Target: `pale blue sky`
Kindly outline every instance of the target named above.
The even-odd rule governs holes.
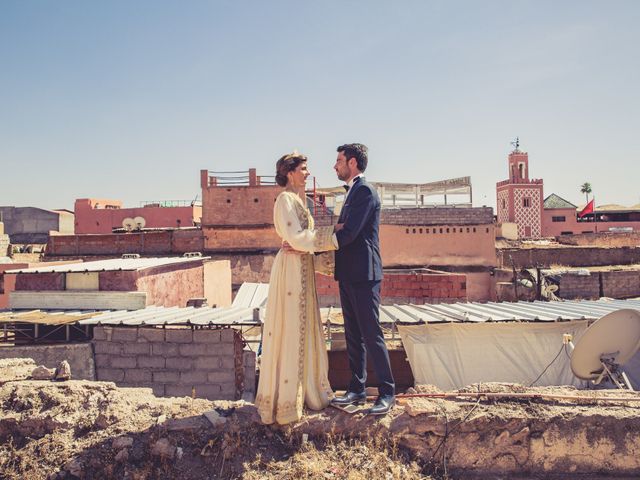
[[[267,1],[54,1],[0,0],[0,205],[72,208],[75,197],[119,198],[132,207],[147,199],[193,199],[199,192],[199,170],[245,170],[255,166],[260,174],[272,175],[276,158],[295,148],[310,156],[310,168],[324,187],[338,184],[332,169],[337,144],[358,141],[370,146],[370,181],[426,182],[466,175],[472,176],[475,205],[495,205],[495,182],[506,178],[509,142],[519,135],[522,149],[530,153],[530,176],[545,179],[545,196],[553,192],[575,203],[585,202],[578,185],[590,180],[599,203],[640,204],[640,93],[640,1],[337,1],[333,2]]]

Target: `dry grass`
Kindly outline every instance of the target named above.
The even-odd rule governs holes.
[[[330,437],[318,445],[310,441],[306,442],[289,458],[285,460],[264,462],[260,457],[249,464],[245,464],[245,473],[242,478],[248,480],[277,480],[326,479],[368,480],[377,479],[391,480],[400,479],[428,479],[418,464],[401,453],[395,444],[391,444],[379,439],[360,440],[334,439]]]

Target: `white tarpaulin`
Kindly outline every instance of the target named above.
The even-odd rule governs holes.
[[[561,349],[563,333],[573,333],[575,344],[587,328],[588,320],[561,322],[512,322],[428,324],[413,326],[397,326],[412,369],[416,384],[432,384],[444,390],[457,389],[477,382],[510,382],[528,385],[549,365]],[[567,347],[536,383],[537,386],[554,385],[573,385],[584,388],[585,383],[574,376],[570,368],[570,351]]]

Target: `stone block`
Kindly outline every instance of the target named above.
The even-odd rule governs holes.
[[[243,354],[243,365],[246,367],[255,367],[256,363],[256,353],[254,352],[248,351],[244,351]]]
[[[235,338],[238,334],[235,329],[229,328],[224,329],[220,330],[220,334],[221,342],[224,343],[234,343]]]
[[[111,361],[112,355],[106,354],[95,354],[94,357],[96,368],[100,368],[107,367],[111,366],[110,359]]]
[[[193,333],[191,329],[167,329],[165,332],[165,338],[167,342],[182,343],[193,343]]]
[[[226,400],[232,400],[236,399],[237,391],[235,383],[226,383],[220,385],[220,394],[219,399]]]
[[[123,346],[123,354],[143,355],[147,355],[151,354],[151,345],[147,343],[124,343]]]
[[[152,354],[166,357],[171,356],[179,356],[179,344],[161,343],[152,343]]]
[[[122,357],[113,357],[111,360],[111,366],[117,368],[134,368],[137,366],[137,362],[136,357],[132,356],[128,357],[120,356]]]
[[[154,369],[161,368],[165,368],[166,364],[165,358],[160,356],[138,356],[137,363],[138,367],[143,368],[150,368]]]
[[[157,371],[152,373],[153,382],[160,383],[177,383],[179,380],[179,373],[174,371]]]
[[[106,341],[98,341],[94,343],[94,352],[97,354],[103,354],[118,355],[122,354],[122,343],[117,343]]]
[[[117,327],[113,329],[112,341],[116,342],[135,342],[137,339],[137,329],[132,327]]]
[[[165,365],[168,370],[185,371],[190,370],[194,368],[194,358],[190,357],[167,357]]]
[[[124,370],[115,368],[98,368],[97,371],[97,377],[98,381],[105,381],[119,383],[124,380]]]
[[[207,383],[203,384],[192,385],[195,389],[195,393],[196,397],[201,398],[205,398],[211,400],[215,400],[222,399],[221,394],[222,390],[220,385],[216,384],[212,384]]]
[[[140,328],[138,331],[138,342],[165,342],[165,330],[161,328]]]
[[[220,361],[220,356],[203,356],[199,357],[193,357],[193,368],[201,370],[215,370],[219,369]]]
[[[216,344],[220,342],[221,333],[221,329],[208,329],[204,330],[195,330],[193,333],[193,341],[197,343],[216,343]]]
[[[233,356],[227,356],[223,357],[219,357],[218,360],[218,368],[221,369],[229,369],[233,370],[235,367],[235,360]]]
[[[192,393],[192,386],[165,384],[164,387],[164,395],[168,397],[191,397]]]
[[[207,381],[211,383],[219,384],[228,383],[235,383],[235,372],[230,370],[226,370],[224,371],[218,371],[208,372],[207,377]]]
[[[196,370],[191,371],[183,372],[180,373],[180,384],[186,384],[190,385],[200,383],[204,383],[208,381],[207,375],[207,371]]]
[[[93,332],[93,340],[106,340],[111,341],[112,332],[114,327],[110,327],[99,325],[94,327]]]
[[[124,378],[125,382],[135,383],[152,382],[152,375],[151,371],[144,369],[126,369],[125,372],[125,376]]]
[[[180,345],[179,351],[180,355],[185,356],[199,357],[200,356],[211,355],[217,353],[223,345],[219,344],[215,345],[205,344],[198,344],[192,343],[190,344],[184,344]]]

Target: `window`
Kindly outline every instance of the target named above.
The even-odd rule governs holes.
[[[502,208],[505,209],[506,207],[506,200],[504,199],[502,199]]]
[[[571,235],[574,233],[571,231],[563,231],[562,230],[561,235]]]
[[[530,207],[531,205],[531,198],[529,197],[524,197],[523,200],[523,207]]]
[[[566,217],[564,216],[552,216],[552,222],[564,222],[566,221]]]

